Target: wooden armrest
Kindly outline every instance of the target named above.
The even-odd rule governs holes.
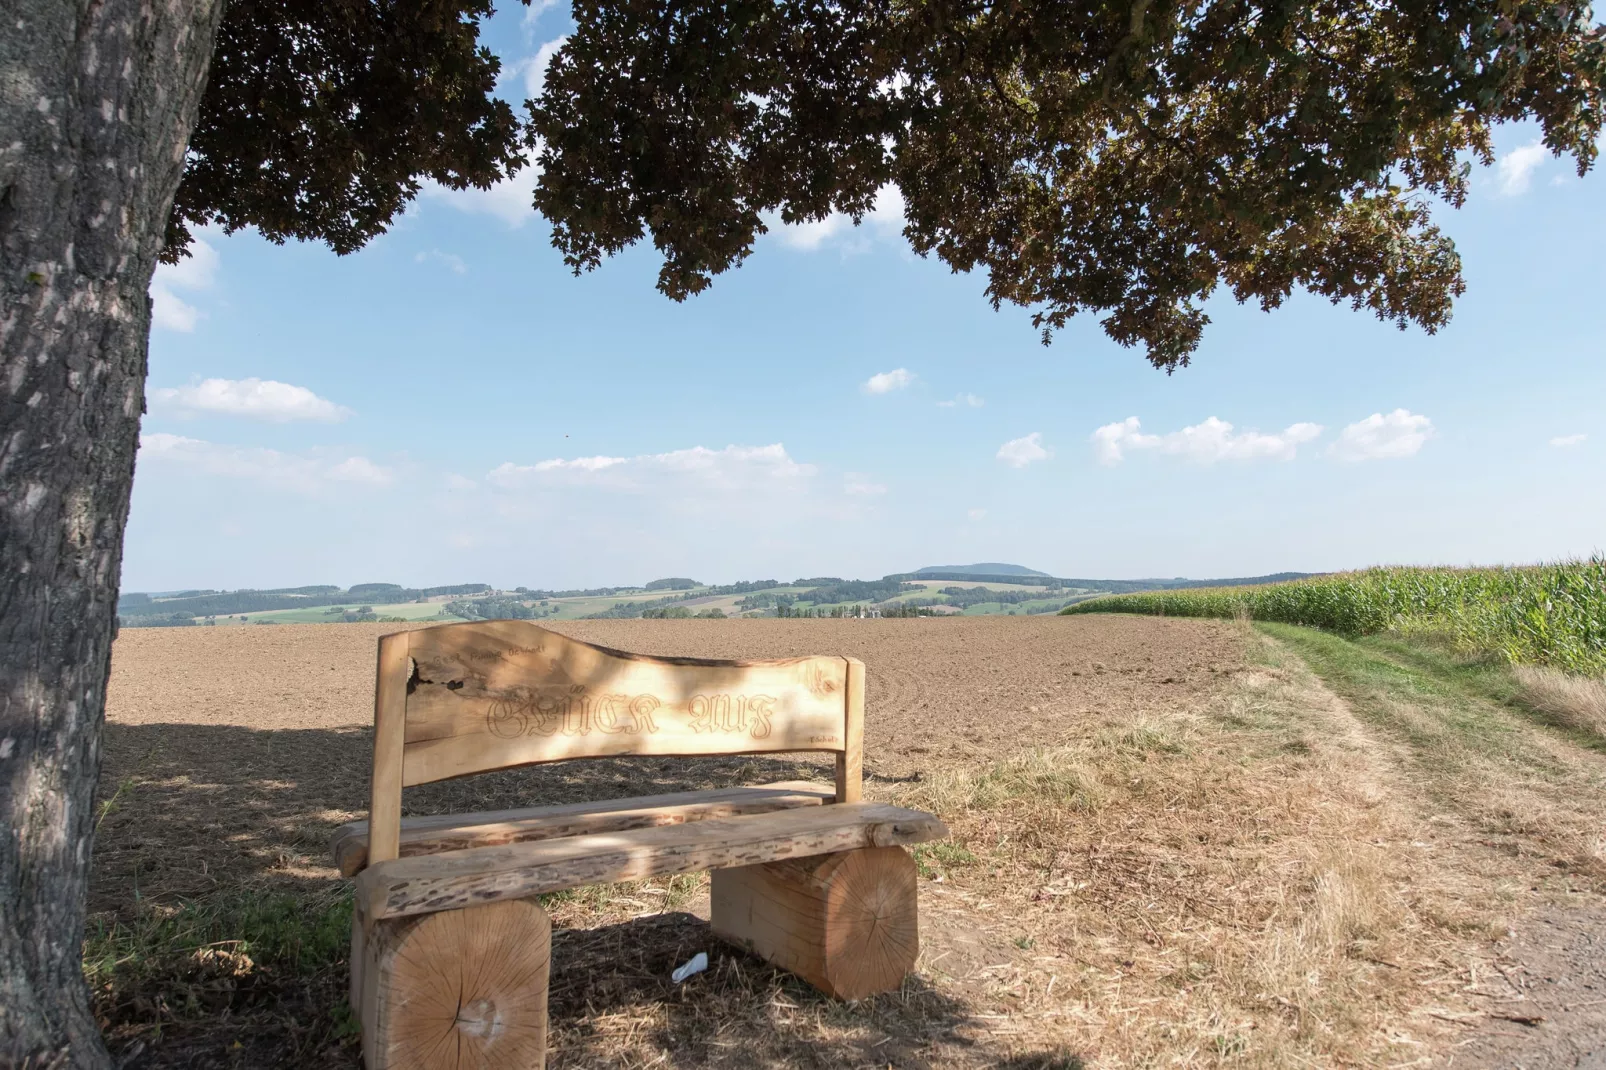
[[[831,786],[799,781],[500,811],[403,818],[398,852],[403,858],[474,848],[675,824],[820,805],[835,799]],[[367,865],[368,822],[364,820],[341,825],[330,841],[335,862],[343,876],[354,876]]]
[[[365,919],[374,920],[459,908],[588,885],[747,865],[870,847],[901,846],[946,837],[948,830],[936,816],[885,804],[860,802],[819,806],[502,845],[396,859],[369,866],[356,880],[356,902]]]

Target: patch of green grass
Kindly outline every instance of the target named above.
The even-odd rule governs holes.
[[[82,962],[97,1016],[114,1051],[162,1041],[165,1049],[216,1052],[232,1045],[240,1065],[327,1065],[355,1042],[357,1026],[346,1000],[351,916],[350,892],[343,888],[338,893],[307,896],[257,890],[228,892],[172,904],[142,902],[125,914],[92,916],[86,928]]]
[[[1508,708],[1563,735],[1572,743],[1606,753],[1606,740],[1594,732],[1570,725],[1532,703],[1530,692],[1515,675],[1512,667],[1495,657],[1459,653],[1452,643],[1432,636],[1401,637],[1386,635],[1361,638],[1356,644],[1413,672],[1437,682],[1450,691],[1469,695],[1486,703]]]
[[[975,854],[962,845],[948,841],[916,845],[911,851],[919,876],[929,879],[934,879],[945,875],[948,870],[976,864],[979,860]]]
[[[247,956],[255,966],[305,976],[344,962],[348,951],[352,910],[349,889],[318,902],[280,892],[248,892],[184,901],[172,906],[142,902],[130,916],[91,916],[84,941],[84,972],[91,985],[124,983],[170,969],[175,959],[192,959],[199,951],[225,949],[232,955]]]
[[[1513,723],[1497,705],[1485,700],[1453,677],[1440,677],[1391,657],[1384,644],[1362,643],[1324,631],[1282,624],[1260,623],[1256,628],[1289,647],[1320,677],[1326,686],[1348,702],[1359,717],[1405,742],[1419,755],[1455,765],[1471,753],[1489,758],[1507,755],[1519,744]]]

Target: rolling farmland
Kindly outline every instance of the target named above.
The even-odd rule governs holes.
[[[889,575],[877,580],[852,580],[834,577],[744,581],[723,585],[698,584],[687,578],[657,580],[645,585],[573,590],[496,589],[484,583],[417,589],[371,582],[346,589],[329,585],[238,591],[193,590],[162,593],[124,593],[118,605],[123,627],[181,627],[204,625],[405,622],[492,619],[566,620],[683,617],[840,617],[844,616],[1033,615],[1051,613],[1097,594],[1218,584],[1224,586],[1268,581],[1296,574],[1216,581],[1059,579],[1016,566],[997,565],[1007,572],[994,576],[936,570]]]

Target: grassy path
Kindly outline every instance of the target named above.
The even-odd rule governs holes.
[[[1284,653],[1298,657],[1392,755],[1392,764],[1408,783],[1402,803],[1414,795],[1421,818],[1411,848],[1423,848],[1424,874],[1440,886],[1443,902],[1460,904],[1458,929],[1482,915],[1490,920],[1488,937],[1462,953],[1468,965],[1456,968],[1458,1003],[1437,992],[1440,1005],[1421,1010],[1452,1029],[1439,1043],[1435,1066],[1523,1066],[1533,1070],[1558,1070],[1595,1064],[1606,1045],[1606,1011],[1597,994],[1606,983],[1606,907],[1606,751],[1598,734],[1570,727],[1527,703],[1521,682],[1500,664],[1467,662],[1434,647],[1377,637],[1355,641],[1292,625],[1260,624],[1255,627]]]
[[[1535,879],[1557,879],[1606,892],[1606,749],[1596,737],[1568,728],[1522,703],[1518,686],[1501,666],[1468,662],[1428,647],[1378,637],[1354,640],[1302,627],[1265,623],[1255,627],[1301,659],[1380,741],[1392,746],[1400,764],[1435,809],[1466,821],[1484,845],[1539,865]]]

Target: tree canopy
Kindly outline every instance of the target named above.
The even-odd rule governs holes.
[[[453,188],[486,187],[523,165],[523,125],[507,103],[493,96],[500,62],[479,40],[480,22],[492,13],[491,0],[230,0],[219,28],[209,78],[169,227],[166,260],[182,256],[194,225],[216,223],[231,231],[251,225],[271,240],[325,240],[337,253],[350,253],[382,233],[428,179]]]
[[[1606,35],[1584,0],[1385,0],[1371,4],[1330,0],[1004,0],[606,0],[574,0],[574,29],[521,120],[492,94],[499,63],[476,39],[489,3],[454,0],[272,4],[242,0],[229,7],[175,215],[172,254],[192,221],[258,226],[269,237],[321,238],[346,253],[382,230],[428,177],[454,187],[490,185],[537,152],[541,173],[534,200],[568,265],[581,272],[648,236],[662,256],[658,289],[681,301],[748,257],[768,218],[798,223],[839,211],[860,219],[889,182],[901,191],[911,245],[961,271],[984,270],[990,301],[1025,306],[1046,337],[1080,312],[1097,314],[1109,336],[1168,370],[1187,363],[1208,320],[1203,302],[1224,285],[1236,299],[1273,309],[1299,288],[1432,332],[1446,323],[1464,286],[1456,247],[1433,220],[1435,203],[1463,204],[1473,161],[1492,162],[1491,128],[1499,122],[1535,118],[1551,151],[1572,156],[1581,174],[1594,163],[1602,122]]]

